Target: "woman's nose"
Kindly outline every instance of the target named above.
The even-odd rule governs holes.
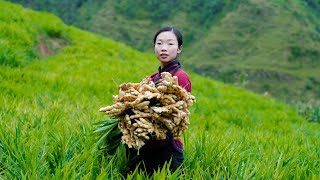
[[[167,51],[167,47],[168,46],[164,45],[161,47],[161,51]]]

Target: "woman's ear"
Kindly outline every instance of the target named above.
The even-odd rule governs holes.
[[[182,52],[182,46],[183,45],[179,46],[177,52],[178,54]]]

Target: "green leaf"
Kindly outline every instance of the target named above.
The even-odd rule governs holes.
[[[116,119],[112,119],[108,120],[105,120],[100,122],[96,124],[98,126],[97,127],[94,131],[94,133],[96,133],[98,137],[98,140],[95,146],[95,149],[97,149],[101,150],[110,155],[113,155],[120,144],[122,134],[118,127],[118,120]]]

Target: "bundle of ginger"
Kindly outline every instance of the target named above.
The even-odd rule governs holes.
[[[139,149],[141,147],[152,137],[158,140],[162,140],[166,139],[166,133],[171,132],[176,139],[178,137],[185,132],[190,123],[188,117],[190,113],[188,109],[195,101],[195,97],[193,96],[183,88],[178,85],[178,80],[176,76],[172,77],[170,73],[164,72],[160,74],[162,78],[159,83],[155,84],[150,77],[146,77],[139,83],[124,83],[119,86],[119,95],[113,96],[113,105],[102,108],[100,108],[100,111],[105,113],[111,117],[119,119],[118,126],[122,133],[122,142],[127,144],[129,148]]]

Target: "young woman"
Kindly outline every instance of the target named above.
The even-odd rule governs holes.
[[[148,173],[149,175],[159,168],[162,168],[165,163],[170,163],[170,169],[172,172],[181,166],[184,160],[183,155],[183,145],[181,139],[174,139],[171,133],[168,133],[166,140],[159,140],[151,139],[147,141],[145,145],[141,148],[138,155],[136,149],[129,149],[129,162],[130,160],[128,171],[133,171],[137,166],[141,169]],[[177,58],[182,50],[182,34],[174,27],[169,26],[161,28],[155,35],[153,40],[154,44],[154,51],[161,65],[158,69],[158,71],[150,76],[155,83],[161,79],[160,72],[170,72],[173,76],[177,76],[179,85],[184,88],[189,92],[191,92],[192,88],[190,80],[188,74],[181,69],[181,65]]]

